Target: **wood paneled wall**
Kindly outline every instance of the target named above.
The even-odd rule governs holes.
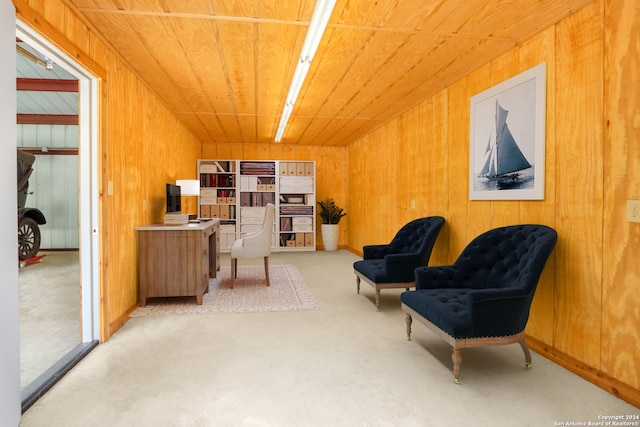
[[[620,2],[616,0],[606,0],[604,6],[604,69],[604,117],[602,125],[605,135],[602,152],[604,175],[602,180],[604,188],[602,212],[603,245],[602,266],[602,336],[600,348],[601,366],[605,372],[636,389],[640,388],[640,359],[638,352],[640,341],[640,224],[624,222],[624,215],[627,199],[640,199],[640,82],[638,65],[640,61],[640,2]],[[634,404],[640,408],[640,398]]]
[[[233,143],[205,143],[202,147],[201,159],[234,159],[257,160],[307,160],[316,162],[316,197],[318,201],[328,197],[334,198],[336,204],[342,207],[346,207],[346,185],[348,173],[346,151],[346,147],[333,147],[285,144]],[[350,217],[347,211],[347,216],[342,219],[340,225],[339,247],[346,247],[347,240],[346,235]],[[320,231],[321,218],[317,217],[318,230],[316,237],[316,245],[322,249],[322,243]]]
[[[640,360],[637,356],[640,341],[640,265],[637,254],[640,247],[640,224],[625,222],[626,199],[640,199],[640,97],[640,83],[637,77],[640,40],[640,5],[636,2],[598,0],[497,59],[472,72],[454,84],[349,146],[349,174],[347,208],[351,214],[348,233],[348,248],[361,254],[362,245],[388,241],[399,227],[409,219],[431,215],[443,215],[447,222],[434,248],[431,265],[452,262],[471,239],[489,228],[516,223],[544,223],[557,229],[560,239],[541,279],[532,308],[527,333],[533,348],[604,388],[640,406]],[[547,62],[547,87],[545,199],[541,201],[469,201],[468,190],[470,97],[542,62]]]
[[[176,119],[138,77],[131,72],[114,52],[61,0],[13,0],[18,16],[89,70],[101,76],[101,117],[99,158],[100,182],[101,340],[107,340],[127,319],[129,313],[138,305],[137,250],[136,226],[160,221],[165,210],[164,187],[166,182],[175,183],[175,179],[194,178],[196,161],[200,155],[201,144]],[[106,192],[109,187],[113,187],[113,195]]]

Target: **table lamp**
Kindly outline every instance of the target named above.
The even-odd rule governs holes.
[[[185,196],[186,205],[185,210],[188,215],[190,219],[198,217],[189,213],[189,205],[188,201],[191,196],[200,196],[200,180],[191,180],[187,179],[185,180],[176,180],[176,184],[180,187],[182,196]]]

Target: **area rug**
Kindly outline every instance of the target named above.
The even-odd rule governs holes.
[[[294,265],[273,265],[269,266],[270,278],[270,286],[266,286],[264,265],[239,265],[237,277],[232,290],[230,270],[230,266],[222,266],[215,279],[210,279],[209,292],[204,294],[202,305],[198,305],[194,297],[162,298],[149,298],[145,307],[139,307],[132,313],[130,317],[194,314],[228,313],[235,312],[254,312],[315,310],[319,308],[317,302],[297,269]]]

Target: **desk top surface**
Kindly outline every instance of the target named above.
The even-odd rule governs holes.
[[[207,221],[202,221],[198,223],[191,223],[176,225],[170,224],[158,223],[135,227],[137,231],[166,231],[170,230],[185,231],[199,231],[206,230],[212,227],[218,227],[220,223],[220,218],[213,218]]]

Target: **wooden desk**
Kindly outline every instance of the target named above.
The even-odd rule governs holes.
[[[219,219],[214,219],[205,222],[176,225],[154,224],[146,226],[137,227],[139,239],[139,279],[140,305],[145,307],[147,299],[151,297],[188,296],[195,296],[198,304],[202,304],[203,294],[209,290],[209,278],[215,278],[219,265],[219,255],[220,251],[219,238]]]

